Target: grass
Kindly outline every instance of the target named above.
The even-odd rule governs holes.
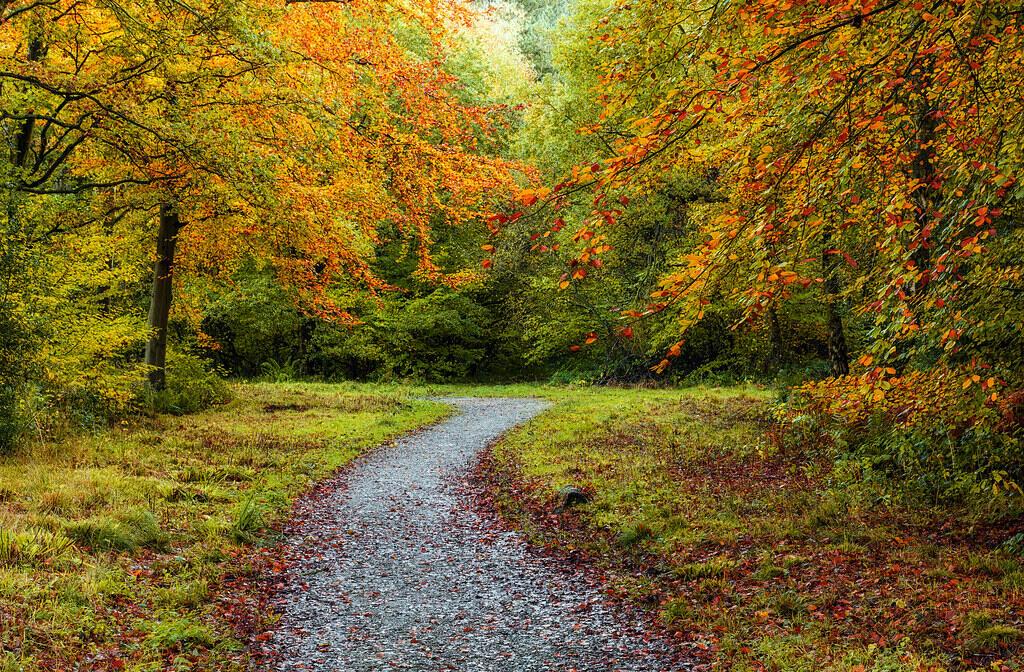
[[[766,439],[768,393],[754,387],[727,389],[648,390],[580,389],[569,395],[553,395],[554,408],[497,443],[486,470],[504,515],[540,545],[581,550],[602,566],[619,593],[649,607],[677,637],[689,643],[714,670],[1015,670],[1024,668],[1024,567],[1021,557],[1003,544],[1008,528],[986,524],[973,512],[925,505],[900,498],[897,490],[858,481],[826,460],[776,452]],[[558,490],[570,484],[591,494],[592,503],[554,517]]]
[[[236,579],[253,570],[251,556],[260,546],[274,542],[272,527],[284,518],[294,497],[366,449],[448,414],[447,406],[414,398],[400,387],[293,384],[238,385],[234,402],[196,416],[151,418],[58,443],[32,445],[14,456],[0,459],[0,671],[107,670],[243,670],[246,664],[218,597],[228,575]]]
[[[648,607],[716,670],[842,670],[1021,669],[1024,650],[1024,568],[1020,553],[986,526],[952,511],[908,505],[834,470],[831,464],[772,451],[762,419],[770,394],[757,388],[658,390],[567,388],[525,385],[485,387],[443,386],[258,384],[239,386],[232,404],[194,416],[148,419],[59,443],[38,444],[0,462],[0,672],[56,670],[202,670],[240,672],[248,667],[231,619],[234,602],[223,590],[250,577],[296,496],[368,448],[447,414],[446,406],[416,398],[429,395],[536,396],[550,400],[553,408],[497,444],[489,468],[504,513],[539,543],[578,549],[604,565],[616,591]],[[586,490],[592,502],[552,517],[559,489],[571,485]]]

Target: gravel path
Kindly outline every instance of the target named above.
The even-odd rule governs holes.
[[[278,670],[352,671],[389,670],[438,671],[442,670],[532,672],[547,671],[656,672],[688,669],[673,660],[669,646],[646,633],[642,620],[609,603],[585,577],[529,550],[519,535],[497,528],[474,512],[460,486],[479,452],[505,431],[543,411],[545,402],[528,399],[445,399],[461,411],[451,419],[364,457],[302,511],[289,534],[294,565],[277,599],[283,618],[270,643]]]

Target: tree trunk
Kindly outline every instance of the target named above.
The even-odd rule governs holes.
[[[37,118],[29,116],[23,120],[15,139],[12,160],[16,167],[25,168],[28,164],[32,147],[33,134]],[[35,63],[41,61],[46,52],[46,46],[40,37],[36,36],[30,39],[28,43],[27,61]]]
[[[834,302],[829,302],[828,307],[828,349],[830,369],[832,377],[841,377],[850,374],[849,350],[845,339],[843,322]]]
[[[922,275],[920,280],[913,286],[915,295],[923,294],[928,284],[931,258],[932,221],[939,195],[935,186],[936,174],[933,157],[938,128],[935,106],[923,100],[917,115],[917,150],[912,167],[912,176],[924,185],[914,193],[913,197],[917,210],[917,229],[915,238],[912,242],[915,246],[911,256],[916,268]],[[929,66],[923,88],[929,88],[931,81]]]
[[[840,285],[837,266],[837,256],[832,249],[832,230],[827,228],[823,235],[822,267],[826,308],[828,324],[828,357],[832,376],[837,377],[848,375],[850,370],[849,351],[845,336],[843,321],[838,308],[840,289]]]
[[[163,390],[166,384],[166,371],[167,330],[172,297],[173,269],[177,237],[182,227],[177,210],[173,205],[163,204],[160,210],[157,240],[157,257],[154,267],[154,273],[148,321],[150,334],[146,349],[145,360],[147,365],[151,367],[149,374],[149,384],[155,390]]]
[[[909,257],[917,274],[917,278],[904,286],[906,306],[911,312],[911,319],[920,325],[924,302],[932,280],[931,249],[934,230],[934,220],[938,215],[938,206],[941,196],[934,163],[935,143],[937,139],[939,119],[937,115],[939,104],[937,100],[929,100],[928,93],[933,89],[934,57],[926,57],[918,64],[918,71],[912,78],[917,100],[910,99],[908,107],[915,110],[916,138],[916,152],[910,168],[910,176],[921,184],[910,196],[915,206],[916,226],[905,242],[910,252]],[[911,363],[919,341],[920,331],[896,335],[896,355],[893,359],[894,366],[901,374]]]
[[[768,311],[768,319],[771,353],[771,363],[777,373],[782,367],[786,356],[785,346],[783,339],[782,328],[776,307],[772,306]]]

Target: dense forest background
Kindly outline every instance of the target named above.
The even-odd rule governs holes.
[[[755,380],[779,385],[786,440],[853,447],[880,469],[943,481],[926,487],[963,494],[1017,488],[1024,366],[1019,168],[1022,115],[1021,11],[978,0],[924,3],[829,2],[816,9],[786,2],[631,5],[603,0],[515,1],[467,7],[457,3],[228,3],[173,7],[155,1],[88,7],[73,2],[9,3],[2,8],[5,230],[0,247],[0,443],[5,445],[150,410],[186,413],[228,396],[224,378],[455,382],[531,381],[671,384]]]
[[[339,300],[361,323],[355,327],[310,316],[268,268],[252,261],[239,267],[227,284],[208,288],[197,324],[180,315],[172,326],[180,350],[195,353],[231,376],[342,380],[455,382],[540,381],[569,382],[677,382],[681,380],[774,379],[781,374],[813,377],[827,373],[824,327],[813,306],[776,316],[776,330],[732,328],[740,314],[727,308],[709,318],[677,367],[660,377],[650,370],[678,338],[678,317],[670,311],[654,316],[631,341],[614,337],[620,322],[610,309],[638,304],[654,290],[673,258],[695,235],[686,204],[701,196],[714,201],[713,186],[701,180],[679,186],[680,193],[654,194],[627,229],[612,235],[615,252],[596,283],[561,293],[558,286],[565,260],[538,252],[532,236],[537,226],[527,222],[503,229],[496,238],[484,227],[449,226],[443,221],[434,221],[431,254],[447,280],[416,273],[420,259],[399,236],[392,236],[374,251],[372,272],[394,289],[383,293],[346,290]],[[510,113],[495,150],[524,168],[520,181],[557,182],[570,165],[607,151],[600,140],[579,135],[577,129],[597,121],[601,110],[591,97],[596,80],[588,44],[591,25],[605,8],[594,4],[518,2],[492,7],[460,45],[461,51],[448,65],[463,85],[462,94],[472,104],[498,106]],[[610,336],[596,348],[577,349],[595,329]],[[479,272],[481,247],[497,247],[489,271]]]
[[[184,385],[202,369],[213,367],[221,376],[363,380],[488,381],[508,380],[620,381],[755,377],[773,379],[782,369],[806,377],[826,373],[822,318],[812,306],[775,315],[774,329],[733,329],[738,313],[727,308],[708,317],[678,366],[660,377],[649,370],[678,338],[677,317],[668,311],[648,321],[631,341],[613,338],[583,352],[575,349],[594,329],[611,334],[619,323],[609,309],[637,304],[650,294],[674,257],[695,235],[687,205],[697,199],[715,200],[714,186],[699,179],[647,199],[629,230],[613,233],[615,254],[594,284],[559,293],[562,260],[533,249],[530,224],[508,227],[495,239],[479,220],[473,226],[433,213],[429,253],[438,273],[423,273],[419,245],[396,223],[381,222],[378,240],[366,264],[376,281],[368,285],[348,276],[329,289],[334,312],[319,310],[295,281],[267,258],[266,249],[187,250],[196,257],[216,253],[195,268],[179,263],[174,281],[176,300],[168,318],[170,386]],[[90,409],[98,421],[136,395],[151,301],[155,214],[148,203],[111,203],[110,188],[81,179],[71,190],[28,188],[23,198],[33,217],[67,219],[49,229],[11,222],[5,242],[5,354],[8,413],[13,402]],[[500,110],[504,118],[486,152],[517,163],[520,184],[557,181],[570,165],[605,150],[602,140],[576,133],[601,114],[591,92],[597,81],[588,42],[590,26],[606,8],[596,3],[520,3],[492,6],[457,35],[443,68],[459,82],[455,94],[462,104]],[[499,249],[491,272],[480,270],[481,247],[495,243]],[[400,46],[418,57],[413,36]],[[13,105],[26,103],[11,96],[10,124],[18,118]],[[199,244],[230,247],[232,240],[203,241]],[[336,320],[338,309],[352,318]],[[304,152],[322,151],[313,143]]]

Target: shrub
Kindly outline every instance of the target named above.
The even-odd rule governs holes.
[[[230,387],[218,372],[204,359],[187,353],[173,352],[168,355],[166,371],[166,389],[156,392],[148,389],[148,405],[153,411],[182,415],[198,412],[214,405],[226,403],[232,399]]]
[[[357,312],[365,323],[355,328],[322,325],[313,330],[303,356],[307,372],[329,380],[340,379],[413,380],[432,383],[485,379],[500,375],[522,376],[523,368],[516,339],[505,334],[498,315],[467,292],[459,292],[443,287],[410,299],[382,301],[378,304],[361,306]]]
[[[466,296],[444,288],[409,302],[398,309],[385,313],[378,318],[378,334],[387,353],[383,372],[386,377],[397,379],[413,379],[428,382],[471,379],[486,361],[488,344],[486,326],[490,317],[485,309]]]
[[[1024,479],[1024,454],[1021,449],[1024,438],[1016,423],[1016,394],[1004,395],[1005,402],[992,401],[991,394],[956,371],[913,372],[872,386],[857,376],[809,384],[797,389],[779,415],[781,420],[770,435],[781,451],[808,454],[828,454],[846,463],[846,470],[860,478],[899,485],[901,489],[934,500],[991,500],[995,494],[1021,496]]]
[[[22,423],[18,413],[17,395],[13,386],[9,385],[0,385],[0,456],[12,452],[22,432]]]
[[[284,383],[293,381],[299,378],[298,367],[291,359],[287,359],[282,362],[271,358],[270,360],[263,362],[260,366],[261,373],[260,380],[273,383]]]
[[[9,454],[19,441],[34,437],[50,440],[59,440],[82,429],[95,430],[107,427],[112,420],[124,417],[134,409],[138,386],[143,372],[135,366],[114,372],[118,367],[112,364],[107,370],[83,375],[81,380],[56,380],[45,383],[31,382],[16,388],[0,384],[0,454]]]
[[[302,356],[297,341],[316,321],[302,316],[298,311],[292,298],[279,283],[275,274],[251,258],[244,261],[233,277],[233,282],[208,296],[201,327],[202,332],[222,347],[208,353],[210,357],[221,368],[236,376],[255,377],[266,373],[260,365],[268,360],[285,361],[290,358],[294,360]]]

